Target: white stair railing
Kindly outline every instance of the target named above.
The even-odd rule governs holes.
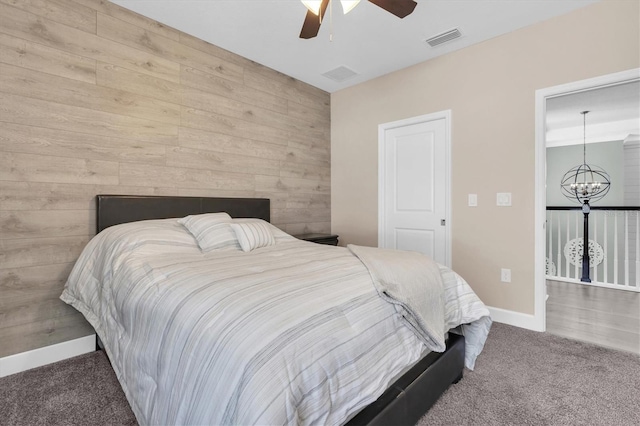
[[[584,284],[621,289],[640,292],[640,207],[592,207],[589,219],[590,278],[593,282]],[[583,215],[579,207],[547,207],[547,279],[575,282],[580,282],[583,238],[582,231]]]

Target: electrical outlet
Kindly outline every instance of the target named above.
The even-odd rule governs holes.
[[[501,281],[503,282],[510,283],[511,281],[511,270],[509,269],[502,268],[501,271]]]
[[[470,207],[474,207],[478,206],[478,199],[477,194],[468,194],[468,206]]]

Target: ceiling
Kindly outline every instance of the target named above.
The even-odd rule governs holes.
[[[628,139],[636,139],[640,133],[640,81],[636,81],[594,89],[548,99],[546,105],[546,125],[547,129],[546,146],[551,147],[579,144],[583,143],[586,134],[586,143],[618,141]],[[583,121],[582,111],[590,111],[586,116],[586,128]]]
[[[329,92],[333,92],[515,30],[571,11],[599,0],[417,0],[418,5],[412,14],[402,20],[365,0],[345,16],[338,2],[333,7],[332,17],[327,13],[317,37],[307,40],[298,38],[307,9],[299,0],[110,0],[124,7]],[[454,28],[460,29],[463,37],[431,48],[424,40]],[[345,67],[357,73],[349,79],[338,82],[321,75],[340,67]]]

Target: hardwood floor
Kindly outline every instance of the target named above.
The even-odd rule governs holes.
[[[547,280],[547,332],[568,338],[585,341],[615,349],[636,353],[640,355],[640,293],[591,286],[587,285]]]

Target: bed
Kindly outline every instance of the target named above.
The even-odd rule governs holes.
[[[414,424],[452,383],[462,378],[465,359],[469,366],[470,352],[464,350],[472,343],[473,361],[480,351],[491,323],[486,309],[459,276],[446,270],[457,299],[471,299],[467,312],[454,314],[458,333],[448,333],[445,352],[427,352],[411,330],[397,322],[398,313],[370,288],[370,273],[347,249],[302,242],[272,227],[273,244],[253,250],[218,250],[203,254],[193,236],[172,218],[227,211],[238,228],[249,226],[254,218],[269,222],[270,208],[268,199],[190,197],[104,196],[97,197],[98,235],[86,248],[71,275],[61,298],[84,314],[104,342],[104,347],[137,418],[143,424],[171,423],[190,424],[226,423],[231,424],[267,423],[324,424]],[[323,348],[341,348],[353,340],[357,353],[351,360]],[[367,343],[375,335],[384,335],[383,342]],[[303,328],[319,334],[304,338]],[[255,400],[270,402],[254,409]],[[179,301],[179,307],[167,304],[166,300]],[[379,312],[379,318],[372,320],[369,312]],[[235,312],[241,303],[248,312]],[[273,382],[286,390],[272,390]],[[283,359],[278,351],[290,354]]]

